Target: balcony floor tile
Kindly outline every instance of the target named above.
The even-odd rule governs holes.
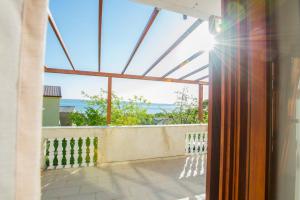
[[[79,199],[86,200],[140,200],[194,200],[192,199],[204,200],[205,187],[206,155],[192,156],[184,158],[146,162],[130,164],[122,164],[104,167],[92,167],[71,169],[49,170],[42,173],[42,200],[48,200],[57,199],[62,200],[66,200],[70,199],[75,200]]]

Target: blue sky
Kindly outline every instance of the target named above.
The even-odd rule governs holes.
[[[108,72],[120,73],[124,67],[131,53],[153,10],[153,7],[135,3],[127,0],[104,0],[102,36],[102,52],[101,71]],[[78,0],[50,0],[50,9],[59,29],[73,61],[76,69],[93,71],[97,71],[98,55],[98,0],[90,0],[86,1]],[[196,19],[190,17],[184,21],[181,14],[163,10],[159,14],[143,43],[132,61],[126,73],[131,74],[142,74]],[[182,90],[183,87],[188,87],[191,94],[197,96],[198,87],[193,85],[122,79],[113,79],[113,91],[126,99],[134,95],[143,96],[152,102],[159,103],[173,103],[176,99],[175,91]],[[154,76],[160,76],[177,65],[190,56],[201,49],[205,49],[208,45],[208,32],[207,23],[203,23],[155,68],[149,75]],[[81,91],[84,91],[90,94],[98,94],[101,88],[106,90],[107,84],[107,79],[98,77],[89,77],[69,75],[49,74],[45,74],[44,83],[48,85],[60,85],[62,89],[63,98],[82,98]],[[71,69],[69,64],[54,34],[48,24],[45,63],[48,67]],[[170,75],[173,78],[178,78],[208,63],[208,54],[206,53],[201,56],[190,63],[185,67]],[[209,71],[205,70],[204,71],[190,78],[192,80],[206,75]],[[205,87],[205,98],[207,98],[207,87]]]

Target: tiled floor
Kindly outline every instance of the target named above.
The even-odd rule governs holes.
[[[114,200],[189,200],[204,199],[205,187],[206,156],[202,156],[194,156],[185,158],[146,162],[131,164],[123,164],[100,168],[93,167],[72,169],[50,170],[42,173],[42,200],[49,200]]]

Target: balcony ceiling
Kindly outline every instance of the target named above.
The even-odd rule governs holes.
[[[221,16],[221,0],[175,0],[177,1],[171,0],[131,0],[133,1],[158,7],[159,8],[165,9],[181,13],[198,18],[205,20],[206,20],[212,15]]]

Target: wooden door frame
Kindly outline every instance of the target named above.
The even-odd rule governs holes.
[[[207,180],[206,196],[207,200],[240,200],[244,199],[251,200],[264,200],[268,198],[268,164],[269,156],[270,110],[269,106],[270,98],[269,94],[270,86],[270,62],[268,53],[269,47],[268,38],[269,23],[267,18],[268,8],[267,0],[256,1],[254,0],[222,0],[222,13],[223,23],[225,24],[221,38],[222,44],[217,47],[218,52],[211,52],[210,57],[209,113]]]

